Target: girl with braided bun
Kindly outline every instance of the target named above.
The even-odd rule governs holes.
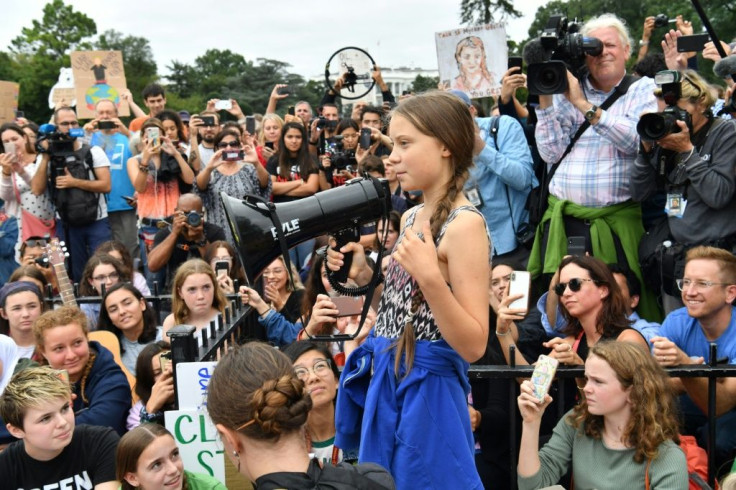
[[[87,317],[81,310],[72,306],[64,306],[56,310],[46,312],[34,322],[33,329],[38,349],[47,364],[55,369],[66,371],[76,397],[73,402],[76,423],[111,427],[121,435],[125,433],[125,420],[132,403],[130,386],[122,370],[115,362],[112,353],[96,341],[89,341],[87,337],[88,331]]]
[[[389,468],[399,488],[483,488],[474,463],[474,446],[467,405],[469,363],[483,356],[488,336],[488,285],[490,281],[490,240],[483,217],[462,193],[477,143],[474,122],[468,109],[456,96],[435,91],[406,99],[393,111],[389,132],[394,144],[389,160],[404,191],[422,191],[425,203],[406,212],[401,219],[401,231],[390,260],[373,333],[347,360],[338,391],[336,445],[347,450],[359,447],[359,462],[372,461]],[[334,271],[343,266],[343,252],[354,252],[349,277],[364,285],[372,274],[361,245],[351,242],[340,249],[328,251],[328,267]]]
[[[250,342],[227,353],[219,362],[208,385],[207,407],[210,415],[224,444],[225,452],[242,475],[252,481],[259,490],[286,488],[294,490],[305,489],[395,489],[391,476],[383,469],[373,464],[355,466],[345,463],[321,467],[317,459],[310,459],[306,445],[305,425],[313,403],[302,382],[297,376],[290,360],[282,353],[267,344]]]

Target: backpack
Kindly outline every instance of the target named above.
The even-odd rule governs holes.
[[[685,454],[687,463],[689,490],[713,490],[707,482],[708,478],[708,459],[706,451],[698,445],[694,436],[686,435],[680,435],[680,447]],[[648,462],[645,477],[645,489],[649,490],[649,467],[651,461]],[[720,489],[717,480],[715,483],[715,490]]]
[[[55,169],[52,161],[53,202],[61,219],[66,225],[81,226],[91,224],[97,220],[99,203],[99,194],[77,188],[56,189],[55,180],[57,176],[64,175],[63,169]],[[90,172],[93,172],[93,159],[90,146],[84,143],[81,148],[65,158],[64,163],[72,177],[83,180],[90,180]]]

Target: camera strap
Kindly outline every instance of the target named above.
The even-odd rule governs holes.
[[[544,184],[548,186],[557,169],[566,156],[570,153],[579,138],[592,124],[586,119],[573,136],[564,152],[560,158],[546,173],[544,180]],[[601,110],[606,110],[612,106],[620,97],[626,94],[630,86],[640,78],[630,75],[625,75],[621,82],[615,88],[613,93],[599,106]]]

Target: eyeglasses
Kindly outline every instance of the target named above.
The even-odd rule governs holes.
[[[107,275],[100,275],[92,277],[93,280],[97,282],[105,282],[109,280],[113,281],[119,279],[119,275],[117,272],[113,272]]]
[[[30,239],[25,242],[26,247],[34,248],[37,247],[44,247],[47,245],[47,241],[44,239]]]
[[[322,377],[326,376],[331,370],[331,365],[329,360],[323,359],[315,361],[311,369],[304,367],[295,367],[294,372],[298,379],[305,381],[309,378],[309,373],[312,372],[317,376]]]
[[[78,121],[64,121],[66,122],[61,122],[57,125],[60,126],[68,126],[75,127],[79,126],[79,125]]]
[[[707,281],[694,281],[690,279],[676,279],[676,283],[680,291],[684,291],[694,287],[696,291],[701,291],[710,288],[715,285],[732,285],[728,283]]]
[[[239,148],[241,144],[237,141],[232,141],[230,142],[222,142],[218,144],[218,148],[222,148],[223,149],[229,147],[235,148]]]
[[[554,288],[554,292],[559,296],[563,295],[568,285],[571,292],[577,292],[581,289],[583,282],[596,282],[592,279],[587,278],[583,279],[579,278],[573,278],[569,280],[571,281],[565,283],[563,282],[558,283]]]
[[[232,257],[228,256],[217,256],[212,258],[212,261],[223,261],[232,262]]]
[[[278,275],[283,274],[285,270],[282,268],[278,268],[276,269],[268,270],[264,270],[263,272],[263,276],[267,276]]]

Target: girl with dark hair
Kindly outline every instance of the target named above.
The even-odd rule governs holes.
[[[18,280],[17,282],[9,282],[0,288],[0,334],[9,336],[18,347],[20,357],[36,360],[40,360],[40,354],[36,353],[36,343],[32,328],[33,322],[44,313],[45,305],[41,292],[35,283],[27,281]]]
[[[151,293],[144,276],[134,268],[134,263],[130,253],[123,243],[117,240],[111,240],[101,244],[96,250],[94,254],[107,254],[119,260],[128,270],[132,271],[132,284],[145,296],[150,296]]]
[[[88,296],[102,296],[103,292],[103,285],[105,291],[114,285],[120,282],[130,282],[131,278],[129,269],[126,268],[121,261],[107,254],[94,254],[86,263],[79,286],[79,295],[83,297]],[[98,329],[97,325],[101,309],[101,303],[82,303],[80,309],[88,316],[89,322],[89,328],[93,331]]]
[[[169,138],[176,149],[183,153],[184,155],[188,154],[188,149],[186,145],[187,138],[186,137],[183,123],[178,113],[171,110],[166,109],[158,113],[157,118],[161,121],[165,136]]]
[[[351,457],[345,458],[343,451],[334,445],[335,429],[335,400],[338,386],[339,374],[334,358],[325,344],[306,341],[297,341],[286,347],[283,351],[292,361],[296,376],[303,382],[313,404],[307,419],[306,432],[307,449],[323,464],[335,464],[346,459],[351,459],[357,460],[357,453]]]
[[[178,447],[172,435],[165,427],[155,424],[144,424],[130,431],[121,438],[116,451],[116,475],[122,490],[226,490],[225,486],[214,478],[208,475],[185,471]]]
[[[243,146],[240,140],[240,134],[231,128],[218,132],[214,140],[215,153],[210,161],[197,176],[196,183],[203,201],[203,206],[207,213],[207,221],[219,225],[225,232],[227,242],[234,243],[232,233],[220,197],[220,192],[224,192],[228,195],[242,199],[246,194],[252,194],[268,200],[271,194],[271,181],[267,172],[259,162],[252,146],[248,145]]]
[[[285,123],[281,131],[279,142],[279,152],[270,158],[266,166],[273,184],[274,202],[287,202],[313,195],[319,190],[318,168],[308,150],[306,130],[303,125],[295,122]]]
[[[548,443],[540,451],[538,443],[541,418],[552,399],[547,393],[542,401],[535,395],[531,380],[522,382],[518,404],[523,420],[518,469],[519,490],[540,488],[555,484],[570,469],[576,488],[637,489],[661,488],[685,490],[689,487],[688,465],[684,453],[679,447],[677,411],[668,376],[646,349],[632,343],[605,341],[591,346],[585,365],[586,384],[581,389],[581,402],[559,421]]]
[[[129,431],[142,423],[164,423],[164,410],[174,409],[174,388],[171,364],[166,362],[170,354],[170,346],[168,342],[159,340],[145,346],[138,356],[136,363],[136,382],[134,391],[139,399],[130,410],[126,422],[126,427]]]
[[[488,331],[488,294],[491,244],[484,218],[464,196],[462,189],[473,161],[474,122],[466,106],[455,96],[442,92],[431,92],[404,100],[393,112],[389,132],[394,145],[389,161],[395,168],[403,189],[409,191],[422,190],[425,204],[408,210],[402,218],[402,228],[389,264],[374,330],[362,345],[348,357],[338,393],[337,445],[347,449],[360,447],[360,460],[376,462],[389,469],[401,488],[483,488],[474,463],[474,446],[467,404],[468,383],[466,373],[470,362],[477,360],[485,353]],[[328,267],[334,271],[343,266],[343,252],[354,252],[349,276],[360,284],[367,284],[372,274],[361,245],[352,241],[337,251],[328,248]],[[364,399],[363,407],[355,402]]]
[[[112,332],[118,337],[121,349],[121,360],[131,374],[136,375],[136,361],[139,354],[147,344],[160,339],[160,333],[158,327],[157,315],[153,308],[148,304],[139,290],[129,283],[118,283],[109,288],[102,299],[102,308],[100,313],[98,326],[99,330],[104,330]]]
[[[268,345],[256,342],[250,342],[228,352],[218,363],[208,385],[207,408],[221,438],[227,455],[239,472],[259,489],[287,488],[296,490],[317,488],[352,489],[358,488],[391,489],[395,487],[387,471],[374,464],[353,465],[346,463],[321,467],[317,459],[310,459],[304,442],[305,438],[304,427],[313,404],[303,382],[297,377],[292,364],[285,355]]]
[[[290,122],[283,125],[280,135],[278,152],[268,160],[266,167],[272,181],[273,189],[273,199],[275,203],[294,201],[306,197],[311,196],[320,190],[319,181],[319,170],[313,156],[309,153],[307,134],[303,124],[295,122]],[[290,252],[290,258],[299,270],[313,247],[314,240],[307,240],[293,247]]]
[[[18,236],[19,244],[34,235],[43,236],[47,234],[55,236],[54,206],[48,188],[40,195],[35,195],[31,190],[31,181],[37,170],[41,160],[28,136],[21,127],[14,123],[5,123],[0,128],[0,135],[3,145],[13,144],[16,151],[12,154],[5,153],[4,148],[0,148],[0,165],[2,172],[0,179],[0,197],[5,203],[5,208],[9,216],[15,217],[18,221],[20,232]]]

